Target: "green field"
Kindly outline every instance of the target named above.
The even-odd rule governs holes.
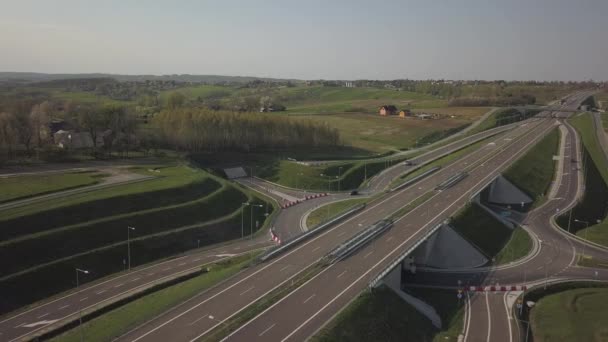
[[[52,174],[44,175],[20,176],[4,178],[0,177],[0,203],[46,194],[54,192],[82,187],[99,183],[105,175],[97,172],[73,172],[75,173]]]
[[[370,199],[366,198],[355,198],[353,199],[343,200],[325,205],[316,209],[310,213],[307,219],[306,223],[309,228],[311,228],[320,223],[325,221],[362,203],[365,203]]]
[[[540,299],[530,313],[531,324],[534,340],[538,342],[547,341],[608,341],[608,305],[608,288],[579,288],[549,295]]]
[[[496,265],[508,263],[519,259],[527,255],[530,251],[532,247],[532,241],[528,233],[518,227],[513,230],[507,227],[487,212],[477,204],[472,204],[461,211],[452,219],[451,223],[455,230],[459,233],[467,240],[474,245],[487,257],[492,260],[492,264]]]
[[[502,175],[520,189],[529,195],[534,201],[534,206],[538,206],[544,202],[555,173],[556,163],[552,158],[559,153],[559,133],[558,129],[554,129],[520,158],[510,167]]]
[[[252,253],[222,261],[208,266],[210,271],[178,284],[166,288],[145,296],[102,315],[88,322],[84,323],[81,329],[77,327],[51,340],[59,342],[80,341],[81,333],[85,336],[85,341],[108,341],[116,338],[134,327],[147,321],[186,300],[215,285],[246,267],[258,254]]]

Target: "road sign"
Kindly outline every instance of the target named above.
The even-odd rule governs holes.
[[[462,293],[458,293],[457,295],[458,299],[462,299],[463,296]]]

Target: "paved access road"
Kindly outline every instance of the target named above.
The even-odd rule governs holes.
[[[430,176],[409,188],[389,194],[370,205],[365,210],[286,253],[268,262],[246,270],[241,276],[202,296],[197,301],[175,308],[163,316],[124,336],[119,340],[134,341],[144,340],[163,341],[189,341],[203,335],[269,292],[287,282],[308,266],[314,263],[340,243],[375,221],[383,218],[429,191],[433,190],[435,186],[459,170],[465,165],[471,165],[504,148],[500,155],[514,157],[518,148],[528,148],[531,144],[524,146],[526,142],[541,135],[552,127],[553,120],[541,120],[534,123],[526,123],[511,132],[496,137],[494,142]],[[443,203],[434,202],[421,209],[416,209],[411,216],[427,221],[431,214],[443,207]],[[406,233],[411,239],[412,229],[416,228],[419,232],[426,227],[406,223],[409,229]],[[487,162],[481,166],[478,172],[483,172],[495,164]],[[463,182],[462,186],[449,191],[460,193],[467,182]],[[468,182],[479,180],[484,177],[468,177]],[[330,283],[335,290],[334,281],[329,281],[320,287],[326,287]],[[450,196],[439,196],[435,195],[435,199],[441,198],[449,200]],[[282,314],[285,320],[294,316]],[[352,257],[344,262],[353,262]],[[445,209],[441,215],[449,213]],[[503,162],[503,168],[509,162]],[[352,283],[351,274],[348,281]]]
[[[368,286],[371,280],[390,264],[394,259],[415,245],[428,229],[440,223],[468,203],[472,194],[487,185],[497,174],[528,149],[554,127],[554,120],[545,120],[527,129],[522,129],[524,134],[506,137],[494,142],[497,151],[488,159],[473,167],[467,166],[470,175],[452,187],[442,191],[435,192],[433,197],[398,220],[389,231],[348,258],[325,268],[322,272],[245,325],[226,340],[234,341],[263,341],[304,340],[313,334]],[[464,169],[462,162],[458,162],[458,169]]]

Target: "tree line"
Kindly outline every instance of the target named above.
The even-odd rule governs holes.
[[[311,121],[298,121],[288,118],[269,114],[214,111],[203,108],[180,108],[171,110],[165,110],[156,115],[152,121],[153,125],[157,130],[161,142],[170,148],[195,152],[206,151],[246,151],[283,148],[336,146],[341,143],[338,130],[330,127],[326,124],[315,123]]]

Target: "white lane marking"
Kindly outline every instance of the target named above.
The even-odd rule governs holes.
[[[208,317],[208,314],[205,314],[203,315],[194,321],[193,321],[187,325],[192,325],[203,319]]]
[[[490,342],[491,340],[491,318],[489,302],[489,297],[488,292],[485,292],[486,296],[486,307],[487,311],[488,327],[487,337],[486,342]]]
[[[166,271],[171,270],[171,267],[167,267],[167,268],[162,269],[162,271]]]
[[[393,236],[389,236],[386,240],[386,242],[388,242],[392,240],[393,238]]]
[[[343,232],[339,233],[338,236],[339,237],[345,234],[344,230]]]
[[[33,328],[37,326],[44,325],[48,325],[54,323],[59,320],[45,320],[41,321],[22,325],[22,327],[27,328]]]
[[[277,323],[273,323],[273,324],[263,331],[258,335],[260,337],[273,328],[276,324]]]
[[[200,258],[196,258],[195,260],[194,258],[192,262],[196,262],[202,259]]]
[[[285,266],[278,271],[281,272],[288,268],[290,265],[287,265]]]
[[[466,323],[464,335],[464,342],[466,342],[468,337],[468,333],[470,328],[471,316],[471,299],[469,294],[467,292],[467,300],[465,304],[466,308],[465,309],[465,313],[467,317],[466,319]]]
[[[83,297],[85,298],[82,298],[81,297],[80,302],[84,301],[88,299],[88,297]]]
[[[312,295],[305,300],[304,300],[303,304],[307,303],[307,302],[316,296],[316,294],[314,294]]]
[[[124,283],[120,283],[120,284],[114,286],[114,288],[116,288],[120,287],[124,285]]]
[[[372,251],[370,251],[370,252],[366,254],[363,258],[365,259],[374,252]]]
[[[70,304],[68,304],[63,306],[59,308],[57,309],[60,310],[61,310],[66,308],[70,306]]]
[[[139,277],[132,280],[132,282],[134,282],[142,278]]]
[[[178,266],[183,266],[187,264],[185,262],[183,263],[178,264]]]
[[[239,294],[242,295],[248,292],[254,288],[254,286],[251,286],[250,288]]]
[[[147,276],[152,276],[156,273],[148,273]]]
[[[318,246],[311,251],[314,252],[319,249],[320,249],[320,246]]]
[[[99,295],[107,291],[108,290],[102,290],[98,292],[95,293],[98,295]]]
[[[511,342],[513,341],[512,330],[511,322],[512,318],[511,317],[511,313],[509,309],[509,306],[507,302],[507,295],[511,292],[505,292],[505,294],[503,297],[503,302],[505,306],[505,310],[507,315],[508,326],[509,332],[509,342]]]
[[[47,313],[45,313],[37,317],[39,319],[47,316],[48,315],[49,315],[48,311]]]
[[[348,270],[345,270],[336,277],[339,278],[344,275],[347,271]]]
[[[13,327],[15,328],[19,328],[27,323],[25,322],[22,323],[16,326]]]

